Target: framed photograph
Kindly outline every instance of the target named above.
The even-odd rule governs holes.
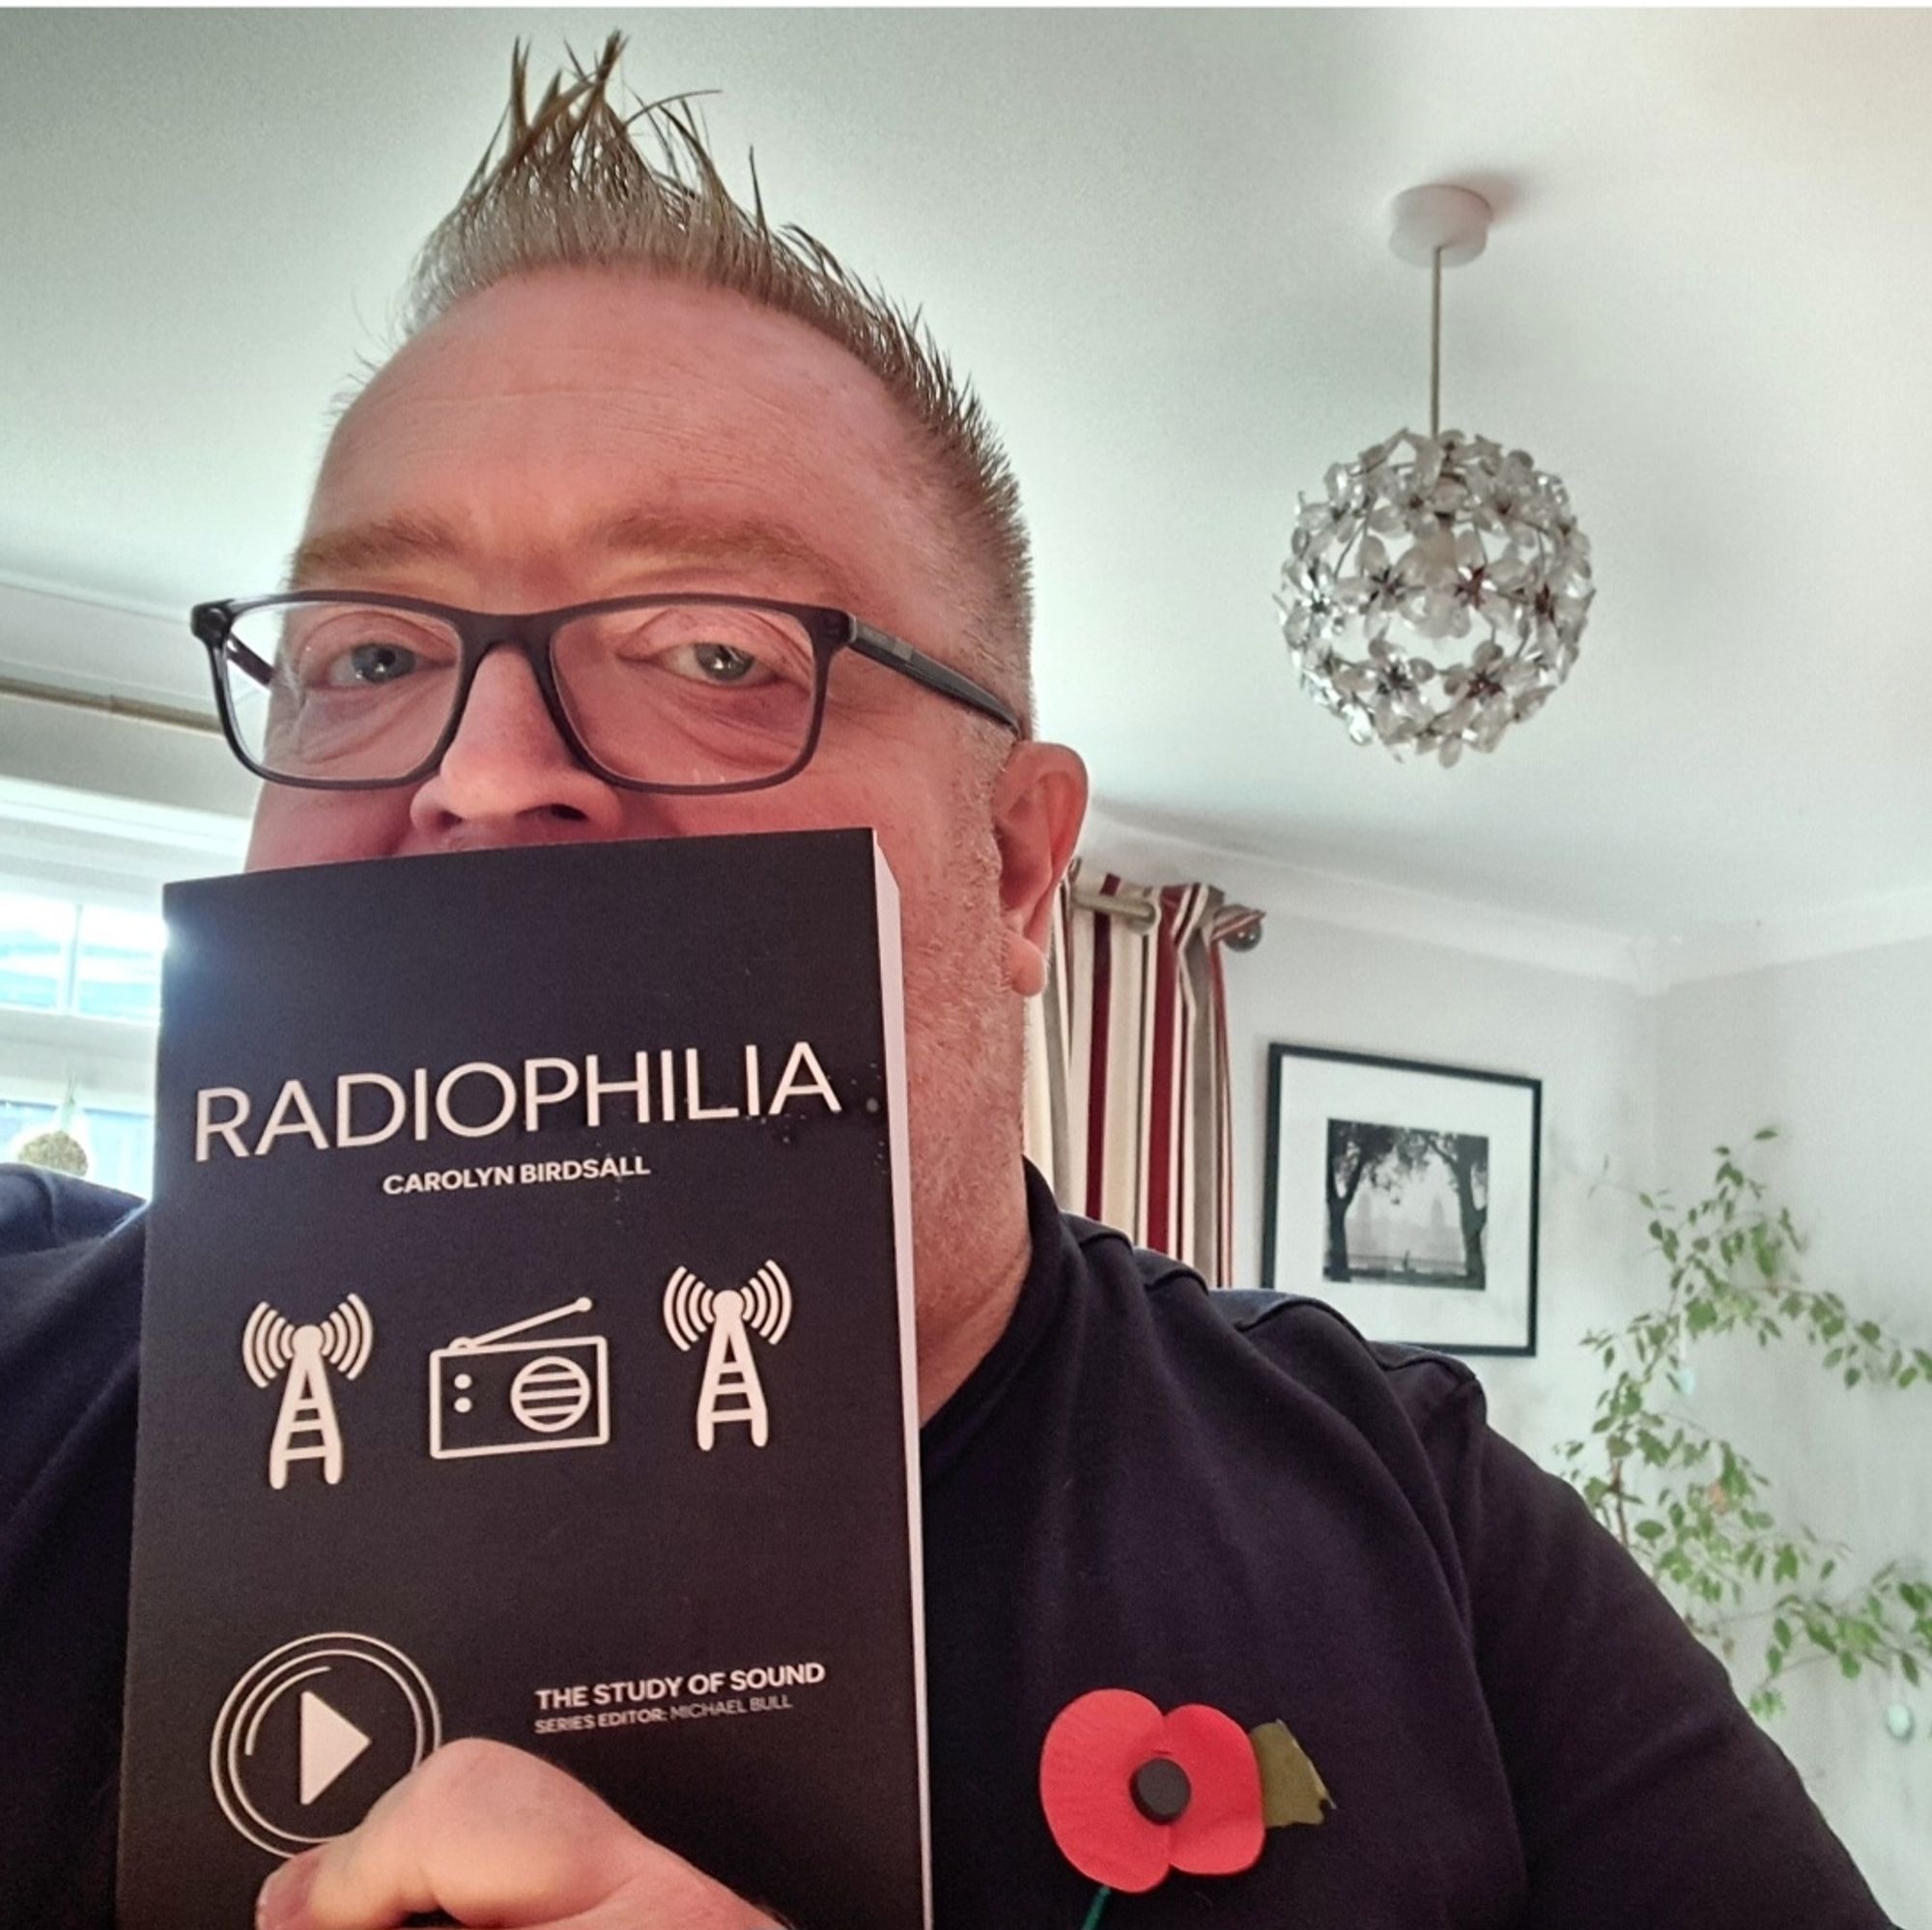
[[[1343,1312],[1368,1338],[1464,1354],[1534,1355],[1536,1349],[1542,1082],[1515,1075],[1277,1043],[1270,1045],[1262,1287],[1322,1299]]]

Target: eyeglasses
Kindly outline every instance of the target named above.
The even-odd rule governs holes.
[[[223,730],[238,759],[265,781],[316,789],[374,789],[418,782],[435,771],[454,738],[481,662],[497,646],[520,648],[529,664],[551,718],[572,754],[608,783],[642,792],[717,793],[767,788],[795,777],[813,756],[823,724],[831,663],[847,650],[1023,734],[1020,718],[984,686],[843,610],[772,600],[698,593],[628,597],[525,614],[480,613],[406,596],[313,591],[197,604],[189,614],[192,632],[208,649]]]

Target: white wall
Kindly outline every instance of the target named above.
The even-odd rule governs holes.
[[[1812,1237],[1800,1271],[1808,1286],[1839,1291],[1861,1316],[1932,1347],[1932,1253],[1923,1207],[1932,1145],[1932,939],[1919,939],[1673,987],[1657,1000],[1662,1159],[1680,1188],[1708,1179],[1710,1147],[1771,1124],[1782,1137],[1756,1165]],[[1780,1516],[1853,1546],[1858,1575],[1899,1553],[1932,1562],[1932,1388],[1844,1391],[1808,1348],[1743,1348],[1701,1364],[1694,1404],[1707,1423],[1726,1431],[1776,1485]],[[1864,1678],[1854,1685],[1824,1664],[1792,1679],[1791,1715],[1775,1729],[1880,1896],[1902,1923],[1922,1923],[1932,1882],[1932,1695]],[[1883,1709],[1895,1698],[1915,1707],[1922,1740],[1901,1746],[1883,1729]]]
[[[1600,1381],[1581,1333],[1629,1320],[1661,1283],[1634,1194],[1664,1185],[1695,1191],[1710,1178],[1709,1149],[1776,1122],[1790,1137],[1764,1171],[1817,1237],[1804,1277],[1932,1346],[1932,1263],[1908,1204],[1925,1170],[1932,1084],[1932,940],[1657,990],[1645,973],[1651,952],[1568,930],[1330,881],[1146,833],[1094,812],[1080,848],[1087,864],[1147,883],[1203,880],[1269,914],[1259,950],[1228,955],[1239,1280],[1259,1281],[1268,1042],[1281,1040],[1529,1074],[1545,1082],[1539,1353],[1533,1359],[1473,1359],[1497,1428],[1548,1466],[1555,1441],[1585,1433]],[[1752,1348],[1747,1358],[1700,1353],[1694,1411],[1728,1436],[1776,1483],[1778,1513],[1874,1550],[1932,1557],[1932,1390],[1843,1400],[1810,1358],[1784,1363]],[[1790,1713],[1772,1728],[1881,1900],[1901,1923],[1918,1923],[1932,1887],[1932,1748],[1892,1743],[1881,1717],[1899,1689],[1853,1685],[1819,1667],[1793,1679]],[[1932,1721],[1930,1693],[1916,1696],[1921,1727]]]
[[[1632,1195],[1654,1181],[1653,1011],[1634,984],[1335,922],[1298,914],[1303,880],[1264,861],[1210,852],[1128,828],[1094,811],[1080,844],[1084,864],[1150,884],[1200,879],[1268,914],[1262,943],[1252,953],[1227,953],[1236,1170],[1236,1281],[1260,1285],[1268,1046],[1277,1040],[1537,1076],[1545,1086],[1538,1356],[1476,1361],[1497,1426],[1546,1463],[1555,1441],[1582,1432],[1574,1421],[1595,1386],[1580,1335],[1616,1318],[1635,1290],[1634,1246],[1642,1225]],[[1519,921],[1516,951],[1532,950]],[[1564,955],[1560,931],[1548,950]]]

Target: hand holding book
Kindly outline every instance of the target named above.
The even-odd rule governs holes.
[[[681,1930],[774,1930],[774,1920],[631,1827],[582,1784],[547,1762],[504,1745],[469,1739],[440,1750],[380,1800],[357,1829],[278,1868],[261,1891],[258,1930],[382,1930],[436,1911],[456,1922],[542,1924],[567,1920],[601,1930],[673,1923]]]

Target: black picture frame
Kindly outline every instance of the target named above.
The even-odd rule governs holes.
[[[1533,1356],[1537,1353],[1543,1081],[1520,1074],[1277,1041],[1269,1043],[1262,1288],[1321,1298],[1344,1313],[1368,1338],[1463,1355]],[[1433,1188],[1430,1254],[1376,1254],[1365,1262],[1351,1250],[1374,1201],[1361,1193],[1365,1175],[1394,1171],[1401,1177],[1370,1191],[1400,1187],[1394,1198]],[[1337,1178],[1351,1173],[1355,1183],[1343,1197]]]

